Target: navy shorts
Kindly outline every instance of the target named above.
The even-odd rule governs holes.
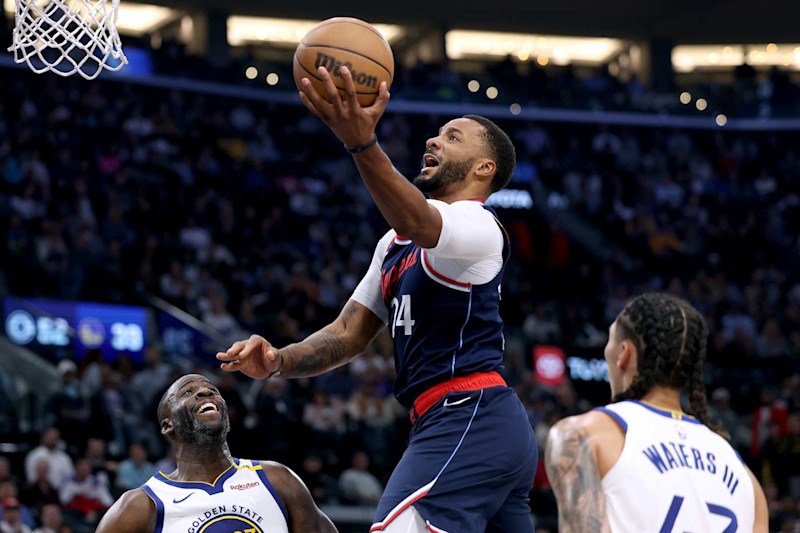
[[[449,393],[422,415],[413,427],[408,448],[393,473],[380,500],[371,532],[383,530],[394,518],[411,505],[422,515],[432,532],[459,533],[508,532],[527,533],[534,532],[527,498],[533,483],[538,456],[535,438],[524,408],[513,390],[507,387],[499,386],[481,390]]]

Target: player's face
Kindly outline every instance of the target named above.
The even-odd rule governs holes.
[[[622,343],[618,342],[616,329],[617,327],[616,321],[609,326],[609,338],[604,350],[604,355],[607,365],[612,397],[623,390],[623,380],[622,373],[617,364],[622,350]]]
[[[181,379],[174,385],[175,389],[170,418],[177,437],[185,443],[196,444],[205,444],[224,443],[230,428],[227,406],[216,387],[202,376],[192,375]]]
[[[428,139],[419,175],[415,178],[414,183],[421,191],[431,194],[440,193],[467,179],[477,159],[477,154],[482,154],[485,150],[484,142],[485,130],[480,124],[470,119],[460,118],[449,122],[440,129],[438,136]]]

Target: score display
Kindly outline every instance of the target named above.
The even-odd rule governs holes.
[[[82,302],[70,302],[41,299],[25,299],[8,297],[4,299],[4,332],[12,342],[24,346],[63,348],[73,348],[75,356],[81,358],[89,349],[99,349],[107,361],[114,360],[119,353],[125,353],[135,362],[142,362],[146,340],[147,312],[144,307]]]

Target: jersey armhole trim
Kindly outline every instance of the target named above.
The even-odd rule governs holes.
[[[624,433],[627,433],[628,426],[625,420],[617,413],[605,407],[598,407],[592,410],[602,412],[608,415],[612,418],[619,424],[622,429]]]
[[[288,527],[289,521],[288,514],[281,499],[268,479],[262,467],[258,469],[254,469],[261,480],[265,487],[271,494],[281,511]]]
[[[459,282],[451,279],[435,271],[428,262],[426,252],[423,248],[422,253],[422,263],[423,269],[428,276],[434,281],[449,288],[463,292],[470,292],[471,284]]]
[[[155,504],[157,513],[156,522],[154,533],[162,533],[163,529],[164,519],[164,504],[160,499],[150,487],[146,485],[140,486]]]

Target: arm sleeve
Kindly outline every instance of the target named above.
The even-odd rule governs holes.
[[[371,263],[367,272],[352,294],[351,299],[363,305],[369,309],[386,324],[388,323],[388,313],[382,297],[380,285],[381,268],[389,245],[394,238],[396,234],[392,229],[379,241],[375,249]]]
[[[437,200],[428,200],[429,204],[433,206],[440,212],[442,219],[442,229],[436,246],[425,251],[433,257],[458,259],[479,260],[494,256],[501,257],[503,248],[503,239],[501,231],[493,216],[475,202],[458,202],[450,204]]]

